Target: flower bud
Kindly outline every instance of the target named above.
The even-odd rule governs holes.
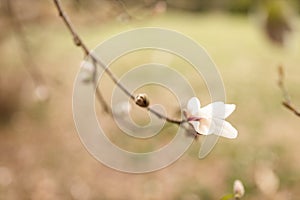
[[[135,98],[135,103],[140,106],[143,107],[148,107],[149,105],[149,100],[146,94],[142,93],[144,94],[138,94]]]
[[[243,184],[240,180],[235,180],[234,183],[233,188],[234,196],[236,199],[240,199],[245,194],[245,190]]]
[[[93,64],[87,61],[82,61],[81,66],[80,78],[82,82],[86,83],[90,83],[93,79],[93,75],[95,70],[95,68]]]
[[[50,97],[50,95],[48,87],[44,85],[40,85],[36,87],[34,91],[35,95],[35,99],[39,102],[43,102],[47,101]]]

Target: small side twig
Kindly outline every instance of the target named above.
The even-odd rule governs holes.
[[[83,41],[76,32],[72,24],[67,15],[64,11],[59,0],[53,0],[57,9],[59,13],[59,15],[70,32],[73,38],[75,45],[81,48],[86,56],[88,56],[92,59],[93,65],[95,69],[94,71],[96,71],[96,69],[97,65],[101,67],[104,71],[112,80],[128,97],[134,101],[135,101],[135,97],[125,86],[121,84],[111,70],[104,64],[102,60],[97,57],[93,54],[92,54]],[[168,122],[173,123],[179,125],[185,122],[185,120],[178,120],[172,119],[159,113],[147,105],[148,106],[142,106],[140,107],[145,107],[148,111],[152,113],[161,119],[165,119]],[[103,104],[104,100],[102,96],[99,91],[97,92],[96,92],[98,99],[101,104]],[[97,84],[95,78],[95,74],[93,84]],[[98,85],[95,85],[96,89]]]
[[[95,61],[93,59],[93,64],[94,68],[92,80],[94,87],[96,95],[97,98],[100,103],[101,104],[104,111],[105,112],[111,114],[112,112],[109,107],[105,101],[105,100],[102,94],[99,90],[97,86],[97,84],[98,86],[96,77],[97,73],[97,69]]]
[[[279,76],[278,85],[282,92],[283,96],[283,98],[282,105],[287,108],[287,109],[291,111],[296,115],[300,117],[300,111],[298,111],[292,103],[291,100],[290,96],[285,86],[284,81],[285,76],[283,67],[280,65],[278,68],[278,72]]]

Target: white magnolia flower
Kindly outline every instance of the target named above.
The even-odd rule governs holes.
[[[199,100],[195,96],[188,101],[187,110],[186,114],[187,120],[193,127],[198,134],[207,135],[214,134],[228,138],[236,138],[238,133],[238,132],[229,122],[225,121],[225,117],[226,118],[235,110],[236,106],[233,104],[225,104],[222,102],[215,102],[208,105],[202,108]]]

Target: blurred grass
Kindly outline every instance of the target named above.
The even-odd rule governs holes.
[[[287,76],[286,84],[296,105],[300,100],[300,95],[298,90],[300,69],[300,39],[299,18],[294,20],[294,32],[289,38],[285,48],[280,48],[270,43],[264,36],[257,19],[250,17],[234,16],[217,13],[205,14],[170,12],[164,15],[123,24],[114,20],[103,24],[81,24],[74,21],[79,32],[90,48],[109,37],[122,31],[138,27],[151,26],[173,29],[193,38],[206,49],[218,67],[226,88],[227,102],[237,104],[237,111],[228,119],[239,131],[239,137],[234,140],[220,139],[212,153],[202,161],[197,158],[200,142],[195,142],[182,158],[171,166],[157,172],[141,175],[124,174],[112,170],[97,162],[86,151],[77,136],[72,117],[72,85],[82,58],[80,50],[73,45],[71,37],[58,17],[53,16],[53,21],[47,25],[43,25],[26,27],[26,32],[33,49],[36,61],[48,80],[52,96],[47,108],[47,115],[38,115],[45,120],[37,120],[26,111],[17,112],[10,126],[1,128],[0,143],[0,165],[9,169],[12,180],[8,185],[0,184],[0,199],[18,199],[22,198],[37,199],[217,199],[232,190],[233,179],[240,179],[245,183],[247,199],[262,199],[266,198],[256,185],[254,175],[258,163],[263,162],[268,163],[280,179],[280,186],[276,199],[298,199],[300,183],[300,164],[298,156],[299,146],[299,119],[281,106],[282,96],[276,84],[277,78],[277,66],[283,63]],[[12,34],[1,44],[2,63],[25,77],[27,76],[16,56],[19,50]],[[112,140],[119,145],[137,150],[144,151],[163,145],[174,135],[164,134],[148,142],[132,141],[125,136],[112,135]],[[140,52],[120,59],[111,68],[120,76],[133,66],[148,61],[153,52]],[[197,78],[186,63],[175,57],[172,65],[186,75],[199,91],[198,96],[205,106],[210,101],[204,82],[196,82]],[[100,86],[108,101],[113,85],[108,79],[103,78],[104,85]],[[116,130],[109,117],[100,115],[108,129]],[[153,93],[153,99],[167,105],[166,101]],[[175,104],[166,110],[172,113]]]

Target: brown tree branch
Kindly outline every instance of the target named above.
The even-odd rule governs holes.
[[[287,109],[291,111],[296,115],[300,117],[300,112],[296,109],[294,105],[292,105],[291,99],[289,94],[284,84],[284,80],[285,76],[283,67],[280,65],[278,68],[278,72],[279,76],[278,85],[282,92],[283,96],[283,98],[282,105],[287,108]]]
[[[73,38],[73,40],[76,46],[80,47],[83,51],[85,55],[85,56],[89,56],[92,60],[95,70],[93,71],[96,71],[96,67],[97,65],[101,67],[104,71],[112,80],[128,97],[134,101],[135,101],[135,97],[125,86],[121,84],[110,69],[103,63],[101,59],[92,54],[83,41],[79,36],[75,30],[72,24],[67,15],[64,11],[61,5],[60,0],[53,0],[57,9],[59,13],[59,15],[70,32]],[[161,119],[165,119],[168,122],[173,123],[179,125],[187,121],[185,120],[178,120],[172,119],[159,113],[150,107],[146,106],[147,110]],[[105,102],[101,94],[102,99],[101,97],[97,99],[101,102]],[[93,82],[97,84],[95,79]],[[99,95],[96,96],[99,97]]]

